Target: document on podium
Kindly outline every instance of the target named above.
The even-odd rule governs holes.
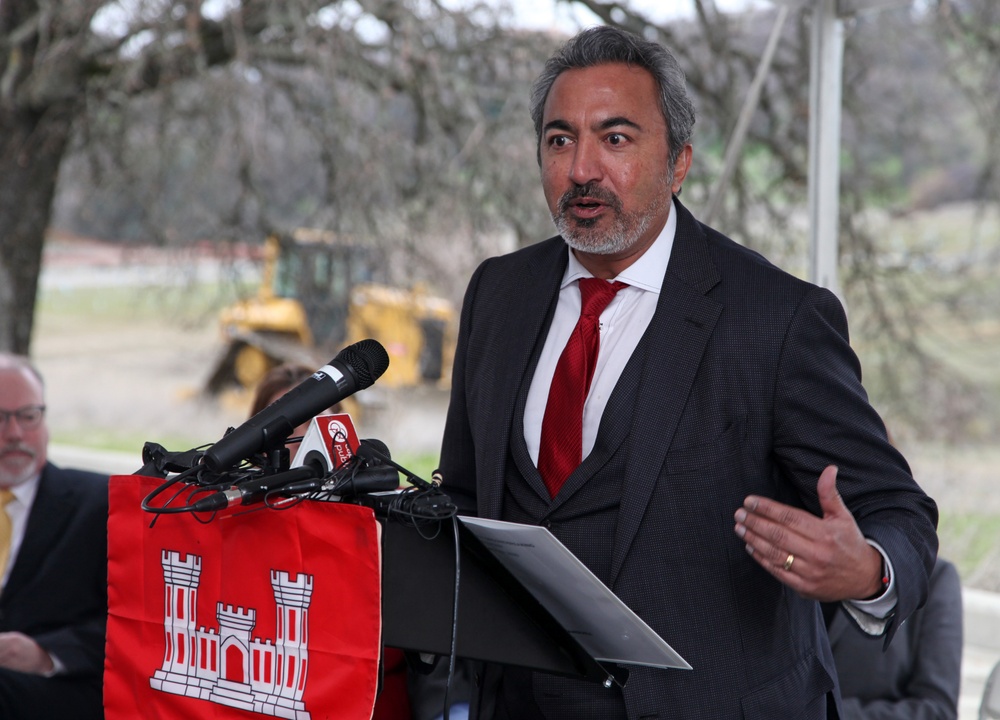
[[[691,669],[690,665],[620,599],[553,535],[544,527],[462,516],[460,521],[492,554],[574,638],[586,652],[597,661],[665,668]]]

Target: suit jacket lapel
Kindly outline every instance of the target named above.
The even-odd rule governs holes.
[[[530,382],[539,346],[551,321],[553,310],[567,262],[567,250],[564,241],[557,237],[537,245],[538,252],[526,254],[521,270],[511,274],[512,292],[508,293],[509,304],[502,322],[501,337],[508,339],[502,364],[504,370],[492,385],[491,397],[496,400],[490,405],[497,409],[492,415],[483,456],[506,459],[512,439],[511,433],[519,418],[516,409]],[[504,479],[504,461],[491,465],[492,475],[479,482],[479,512],[484,517],[500,517]],[[536,471],[527,475],[528,481],[537,492],[548,494]],[[523,444],[523,434],[518,440]]]
[[[630,451],[623,489],[612,559],[611,583],[615,580],[637,533],[691,388],[704,351],[723,307],[705,294],[719,282],[719,274],[709,254],[706,238],[700,226],[683,206],[675,199],[678,216],[677,231],[656,311],[644,338],[645,352],[636,354],[625,368],[620,384],[637,383],[640,390],[635,396],[629,439]],[[630,408],[609,405],[609,411],[628,414]]]
[[[25,535],[3,592],[4,601],[9,600],[33,578],[49,553],[50,548],[57,543],[74,510],[71,497],[54,484],[47,464],[40,478],[38,489],[29,515]]]

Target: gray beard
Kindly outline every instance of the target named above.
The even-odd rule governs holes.
[[[629,249],[649,227],[653,213],[631,213],[623,214],[617,210],[612,227],[605,231],[594,230],[597,220],[568,220],[565,215],[561,214],[553,218],[557,229],[566,242],[572,249],[590,254],[605,255],[619,254]]]
[[[613,255],[623,253],[630,249],[649,228],[655,215],[663,212],[670,202],[673,177],[672,171],[666,181],[666,192],[661,199],[642,209],[627,213],[622,211],[622,203],[618,197],[609,192],[585,186],[567,192],[560,199],[557,211],[552,217],[558,231],[569,247],[580,252],[598,255]],[[615,212],[610,229],[602,230],[594,229],[600,219],[571,219],[568,214],[569,202],[577,197],[584,197],[590,195],[606,203]]]

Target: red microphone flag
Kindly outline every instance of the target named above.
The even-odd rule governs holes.
[[[291,464],[292,469],[312,461],[317,454],[323,461],[327,470],[333,470],[344,466],[358,450],[359,438],[350,415],[345,413],[318,415],[311,420]]]

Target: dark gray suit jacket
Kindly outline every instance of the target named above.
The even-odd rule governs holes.
[[[58,467],[49,463],[44,467],[21,547],[0,599],[0,632],[17,631],[27,634],[64,664],[66,674],[45,678],[8,671],[0,673],[0,716],[11,720],[37,717],[51,720],[95,718],[102,716],[102,687],[107,609],[107,550],[108,476]]]
[[[961,585],[955,565],[939,557],[931,576],[927,603],[903,625],[890,646],[884,651],[879,640],[861,633],[841,611],[836,614],[828,628],[843,695],[843,715],[846,720],[953,720],[958,716],[963,640],[963,619]]]
[[[544,523],[624,601],[693,665],[693,671],[634,668],[622,695],[627,718],[797,719],[824,718],[836,694],[836,675],[819,606],[798,596],[757,566],[733,531],[733,515],[748,494],[759,494],[819,513],[816,480],[827,463],[839,466],[838,488],[864,533],[887,550],[899,579],[899,601],[888,634],[923,601],[936,549],[936,506],[913,481],[907,464],[887,440],[883,422],[868,403],[840,304],[830,292],[798,280],[699,222],[677,201],[677,230],[656,313],[607,404],[594,450],[550,503],[538,472],[524,461],[523,402],[550,321],[566,261],[566,244],[558,237],[484,263],[472,277],[464,303],[441,460],[447,490],[482,516]],[[532,695],[538,718],[578,720],[607,713],[589,689],[537,675],[514,691]],[[602,524],[588,535],[588,503]],[[602,496],[612,507],[596,507]]]

